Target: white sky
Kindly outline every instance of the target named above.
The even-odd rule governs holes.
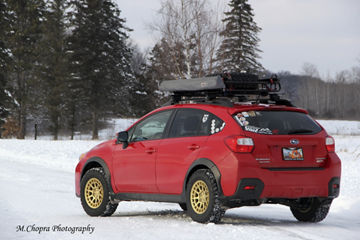
[[[360,0],[248,0],[254,10],[256,24],[263,29],[260,34],[260,48],[263,52],[260,61],[264,67],[274,72],[286,70],[296,73],[300,73],[303,63],[308,62],[316,65],[322,76],[333,75],[337,72],[349,69],[356,65],[360,66]],[[151,33],[146,25],[151,23],[156,17],[156,12],[160,6],[160,0],[116,0],[121,11],[121,17],[126,18],[127,26],[135,30],[129,35],[142,49],[151,48],[156,37],[156,33]],[[215,4],[219,0],[208,0]],[[224,0],[225,6],[230,0]]]

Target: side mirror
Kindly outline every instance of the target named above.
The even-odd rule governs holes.
[[[123,132],[119,132],[117,135],[116,145],[117,144],[122,143],[123,145],[123,149],[127,148],[128,144],[128,132],[126,131],[121,131]]]

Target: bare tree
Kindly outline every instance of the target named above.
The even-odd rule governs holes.
[[[302,67],[302,69],[301,74],[307,76],[313,77],[315,78],[319,78],[320,76],[319,72],[317,68],[314,64],[307,62],[305,62]]]
[[[210,8],[206,0],[166,0],[161,3],[161,7],[158,13],[160,18],[150,27],[154,30],[160,33],[160,39],[166,42],[170,49],[169,56],[177,56],[171,53],[178,53],[181,46],[185,60],[186,69],[178,73],[179,77],[184,78],[189,78],[197,76],[201,76],[213,72],[214,55],[220,41],[218,34],[220,30],[220,23],[218,13]]]

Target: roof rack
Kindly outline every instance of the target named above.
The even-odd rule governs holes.
[[[163,81],[159,86],[159,90],[172,92],[172,99],[169,104],[174,104],[184,102],[206,103],[230,106],[233,106],[233,102],[247,102],[293,106],[289,100],[281,99],[278,94],[282,88],[279,80],[275,74],[270,78],[259,79],[257,75],[242,73],[224,73],[198,78]]]

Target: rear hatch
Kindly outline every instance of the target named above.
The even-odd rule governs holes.
[[[275,170],[295,170],[299,168],[319,168],[325,166],[327,153],[325,142],[326,137],[326,133],[310,116],[303,112],[293,111],[288,111],[270,110],[260,110],[239,112],[234,115],[234,119],[238,122],[247,137],[252,137],[254,144],[254,149],[252,153],[256,160],[262,168],[269,168]]]

